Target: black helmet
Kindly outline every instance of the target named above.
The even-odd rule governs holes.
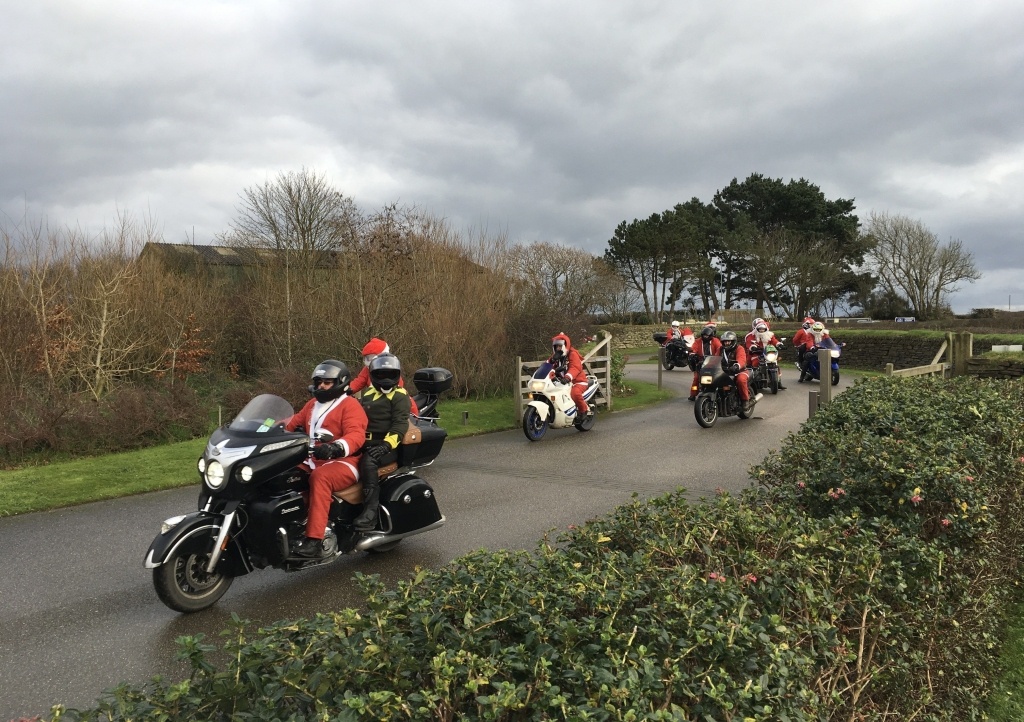
[[[716,328],[710,325],[706,325],[701,329],[700,335],[702,339],[708,340],[716,336]]]
[[[333,359],[329,359],[322,362],[313,370],[312,381],[309,391],[315,397],[317,401],[324,402],[338,398],[348,390],[351,378],[347,365],[343,362]],[[321,388],[321,382],[334,382],[329,386]]]
[[[730,351],[736,347],[738,339],[736,333],[730,330],[723,333],[721,337],[721,341],[723,349]]]
[[[401,368],[399,359],[394,355],[387,353],[381,353],[370,362],[369,371],[371,382],[376,388],[385,393],[390,391],[396,387],[401,376]]]

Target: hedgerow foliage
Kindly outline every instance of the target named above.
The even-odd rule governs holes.
[[[240,620],[225,635],[222,669],[209,662],[213,647],[197,636],[181,640],[182,653],[193,665],[190,680],[114,689],[91,711],[59,711],[59,719],[504,720],[590,719],[611,720],[980,720],[998,646],[999,622],[1019,580],[1024,461],[1020,423],[1024,394],[1016,383],[879,379],[849,389],[753,471],[762,484],[736,498],[723,494],[705,504],[689,505],[681,491],[646,502],[635,500],[605,517],[541,543],[535,552],[477,552],[387,590],[376,577],[358,577],[367,605],[249,632]]]

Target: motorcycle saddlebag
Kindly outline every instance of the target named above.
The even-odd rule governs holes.
[[[420,392],[433,395],[437,395],[451,388],[453,379],[453,375],[451,371],[440,367],[429,367],[415,370],[413,379],[416,389]]]
[[[403,534],[420,529],[440,521],[442,517],[432,489],[428,483],[416,476],[408,475],[387,480],[381,490],[381,515],[384,529],[390,533]]]

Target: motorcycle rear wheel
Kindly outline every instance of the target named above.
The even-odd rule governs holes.
[[[522,427],[525,435],[531,441],[538,441],[542,438],[548,427],[548,420],[542,419],[536,408],[531,406],[526,409],[523,419]]]
[[[188,548],[176,550],[163,564],[153,570],[153,583],[157,595],[166,606],[178,612],[189,613],[200,611],[214,605],[226,592],[233,582],[234,576],[221,573],[206,574],[205,567],[209,559],[209,551],[200,551],[194,546],[186,544]]]
[[[585,432],[590,430],[593,428],[596,418],[596,413],[594,414],[584,415],[580,417],[580,420],[574,423],[576,429],[581,432]]]
[[[716,423],[718,416],[718,412],[717,403],[712,395],[702,394],[697,397],[694,407],[695,417],[699,425],[704,428],[711,428]]]
[[[662,365],[665,371],[671,371],[675,368],[675,364],[666,357],[663,362]]]

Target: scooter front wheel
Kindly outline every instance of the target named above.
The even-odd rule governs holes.
[[[548,422],[546,418],[542,419],[539,413],[535,407],[531,406],[526,409],[523,419],[522,427],[525,435],[530,441],[538,441],[542,438],[548,427]]]
[[[186,544],[171,555],[165,563],[153,570],[153,583],[157,595],[166,606],[178,612],[189,613],[200,611],[213,605],[224,595],[233,582],[233,576],[217,572],[210,574],[204,570],[209,560],[209,550],[199,550],[198,545]],[[204,540],[212,547],[213,539]]]
[[[838,385],[840,380],[840,374],[838,370],[832,370],[832,378],[831,382],[833,386]]]
[[[710,428],[716,423],[718,416],[718,410],[715,398],[709,394],[702,394],[697,397],[694,409],[695,417],[699,425],[704,428]]]

